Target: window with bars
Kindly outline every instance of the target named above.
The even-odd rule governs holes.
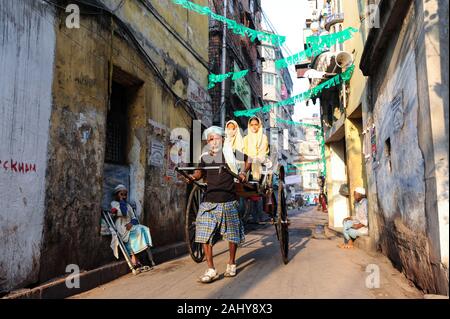
[[[127,107],[126,88],[113,81],[111,96],[111,106],[107,116],[106,131],[105,163],[126,164],[126,151],[128,131],[127,122]]]
[[[272,74],[268,73],[264,73],[264,84],[269,85],[274,85],[275,81],[275,76]]]

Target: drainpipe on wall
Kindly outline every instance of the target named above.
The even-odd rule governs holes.
[[[226,81],[222,81],[221,86],[220,112],[220,121],[221,127],[225,127],[226,108],[225,101],[225,97]],[[227,49],[226,45],[227,33],[226,35],[227,29],[227,24],[223,22],[222,50],[221,75],[226,73],[226,59]],[[227,16],[227,5],[228,1],[224,0],[224,12],[223,14],[226,19]]]

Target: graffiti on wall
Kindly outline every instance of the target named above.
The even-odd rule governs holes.
[[[54,57],[56,39],[54,23],[54,12],[50,7],[39,1],[25,1],[1,0],[0,12],[0,74],[14,74],[14,80],[0,75],[0,99],[1,103],[0,130],[0,171],[0,202],[4,203],[0,215],[0,240],[0,268],[7,270],[0,272],[0,292],[23,287],[36,282],[39,277],[41,249],[45,209],[45,174],[47,163],[50,117],[52,106],[52,93]]]
[[[8,171],[16,173],[24,173],[22,174],[36,172],[36,164],[20,162],[11,159],[9,160],[0,160],[0,169],[3,169],[4,171]]]

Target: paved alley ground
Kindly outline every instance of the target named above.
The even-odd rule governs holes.
[[[290,211],[290,263],[283,265],[274,226],[270,225],[261,226],[246,235],[246,241],[242,248],[238,250],[238,275],[232,279],[223,277],[228,256],[225,242],[218,243],[215,247],[215,264],[221,275],[220,279],[210,284],[200,284],[196,279],[205,271],[206,263],[197,264],[188,256],[158,265],[152,271],[134,276],[130,274],[72,298],[180,298],[184,299],[229,298],[273,298],[278,299],[333,298],[422,298],[422,294],[410,285],[403,275],[394,269],[387,258],[379,254],[369,254],[359,249],[343,250],[336,247],[343,240],[335,237],[316,236],[317,225],[325,222],[328,216],[312,208]],[[380,289],[370,289],[366,287],[366,280],[370,273],[365,271],[368,265],[378,265],[380,272]]]

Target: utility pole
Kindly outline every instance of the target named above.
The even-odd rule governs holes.
[[[226,81],[222,81],[221,85],[220,114],[220,123],[221,127],[225,127],[226,108],[225,101]],[[227,35],[227,25],[224,21],[223,25],[222,48],[221,74],[225,74],[226,72],[226,59],[227,49],[226,45]],[[227,16],[227,7],[228,1],[224,0],[224,10],[223,14],[226,19]]]

